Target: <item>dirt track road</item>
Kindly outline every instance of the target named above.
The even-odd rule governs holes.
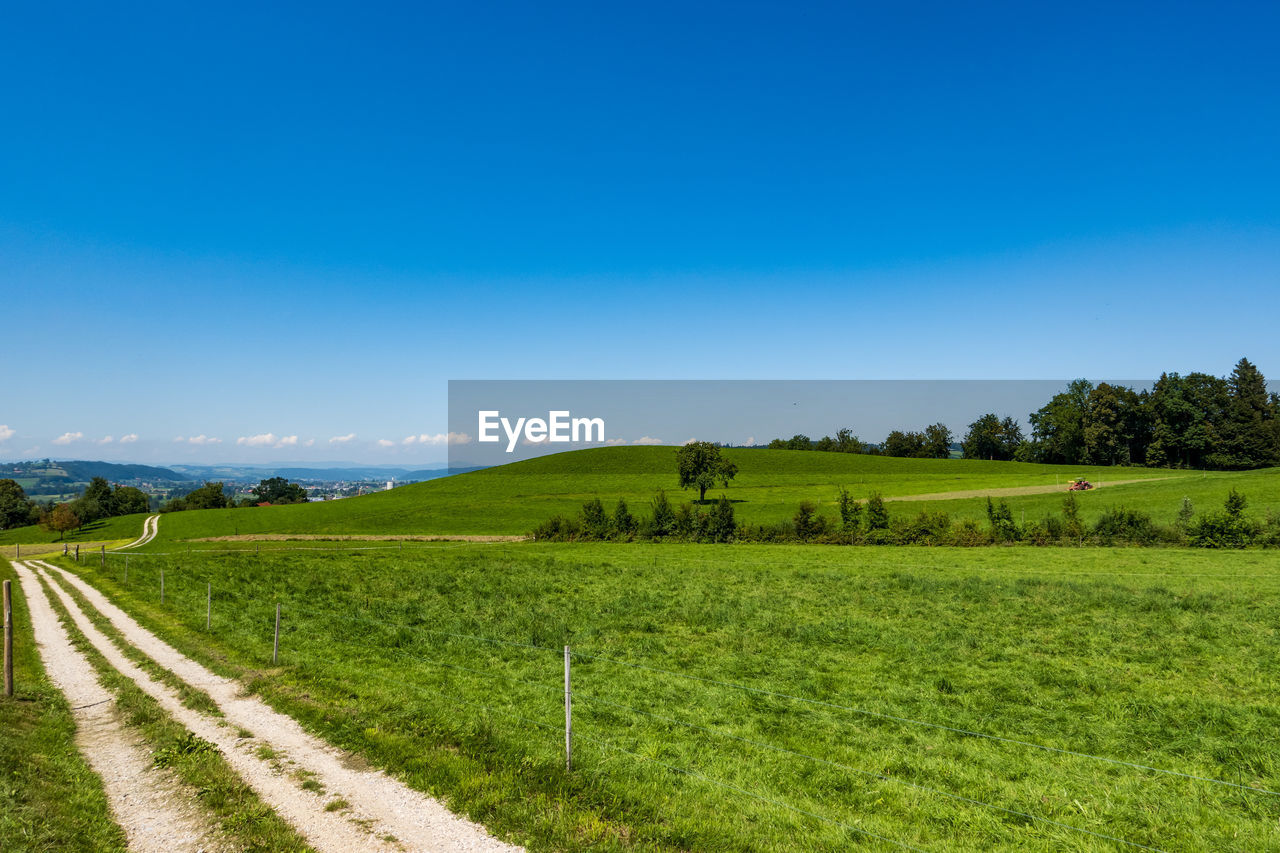
[[[158,702],[171,717],[199,737],[213,744],[237,774],[272,808],[318,851],[430,851],[434,853],[517,853],[523,849],[492,838],[483,827],[452,813],[436,800],[367,765],[359,757],[329,745],[304,731],[294,719],[245,694],[239,682],[216,675],[160,640],[74,574],[35,559],[17,566],[29,601],[37,602],[44,594],[35,577],[44,577],[85,637],[115,668]],[[133,645],[188,684],[207,692],[224,716],[221,720],[183,706],[177,692],[136,665],[92,623],[80,606],[54,579],[70,585]],[[39,636],[52,638],[61,627],[46,600],[43,609],[31,608]],[[126,813],[132,808],[131,791],[120,801]],[[172,842],[180,833],[166,832]],[[337,809],[331,805],[338,800],[346,803]],[[320,783],[303,789],[302,782]],[[148,848],[168,853],[168,848]]]

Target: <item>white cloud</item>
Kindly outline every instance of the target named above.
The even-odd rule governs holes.
[[[697,440],[694,436],[682,442],[682,445],[688,445],[696,442]]]
[[[237,444],[250,447],[270,447],[279,448],[296,446],[298,442],[298,435],[284,436],[277,436],[271,432],[263,434],[259,434],[251,436],[242,436],[237,439]]]
[[[23,451],[21,455],[24,456],[32,456],[40,450],[40,446],[36,445]]]
[[[315,443],[315,439],[309,439],[304,442],[304,447],[312,447]]]
[[[632,444],[639,445],[660,445],[663,443],[661,439],[648,436],[644,436],[637,439]]]
[[[16,431],[4,424],[0,424],[0,442],[6,441],[14,435]]]
[[[66,432],[61,436],[52,440],[52,443],[56,445],[68,445],[76,441],[82,440],[84,436],[82,432]]]
[[[113,436],[108,435],[96,441],[96,443],[101,444],[108,444],[113,442],[114,440]]]
[[[613,446],[626,444],[626,440],[623,438],[615,438],[604,441],[607,446]]]
[[[344,444],[356,439],[356,435],[354,432],[343,436],[334,436],[329,439],[329,444]]]
[[[394,446],[395,442],[385,439],[379,439],[377,442],[378,446],[385,448]]]
[[[222,443],[222,439],[214,437],[209,437],[204,434],[199,434],[201,435],[191,437],[187,439],[187,443],[195,445],[210,445]]]
[[[404,438],[401,443],[405,445],[410,445],[416,442],[418,438],[416,435],[411,435]]]
[[[185,438],[182,436],[176,436],[173,440],[174,443],[180,443],[185,441]]]
[[[421,444],[434,446],[445,445],[458,445],[470,443],[473,439],[469,434],[454,432],[448,432],[450,433],[422,434],[416,437],[417,442]],[[405,443],[410,443],[408,439]]]
[[[118,442],[122,444],[136,442],[138,439],[138,435],[135,433],[131,433],[121,437]]]
[[[755,436],[748,436],[743,444],[745,446],[754,446],[755,442]]]

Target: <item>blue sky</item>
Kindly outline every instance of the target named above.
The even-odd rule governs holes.
[[[0,455],[183,462],[342,459],[414,463],[444,458],[444,447],[401,439],[446,431],[446,380],[473,378],[1053,378],[1156,375],[1163,370],[1225,372],[1244,354],[1280,379],[1280,162],[1280,7],[1273,3],[1004,5],[922,4],[482,4],[134,5],[12,8],[0,38],[0,292],[6,353],[0,376]]]

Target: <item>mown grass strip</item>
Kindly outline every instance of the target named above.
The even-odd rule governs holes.
[[[169,767],[215,817],[234,847],[246,850],[264,850],[303,853],[313,850],[295,830],[268,806],[242,781],[213,745],[199,738],[169,716],[156,701],[113,667],[76,626],[69,613],[47,582],[41,578],[52,605],[75,647],[86,655],[105,687],[112,691],[128,725],[136,728],[152,749],[157,763]]]

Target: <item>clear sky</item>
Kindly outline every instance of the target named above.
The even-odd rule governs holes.
[[[42,456],[188,462],[340,459],[392,463],[444,459],[444,446],[402,439],[446,431],[446,380],[476,378],[1052,378],[1158,375],[1161,370],[1227,372],[1241,355],[1280,379],[1280,3],[1037,4],[685,3],[121,4],[17,4],[6,10],[0,41],[0,459]]]

